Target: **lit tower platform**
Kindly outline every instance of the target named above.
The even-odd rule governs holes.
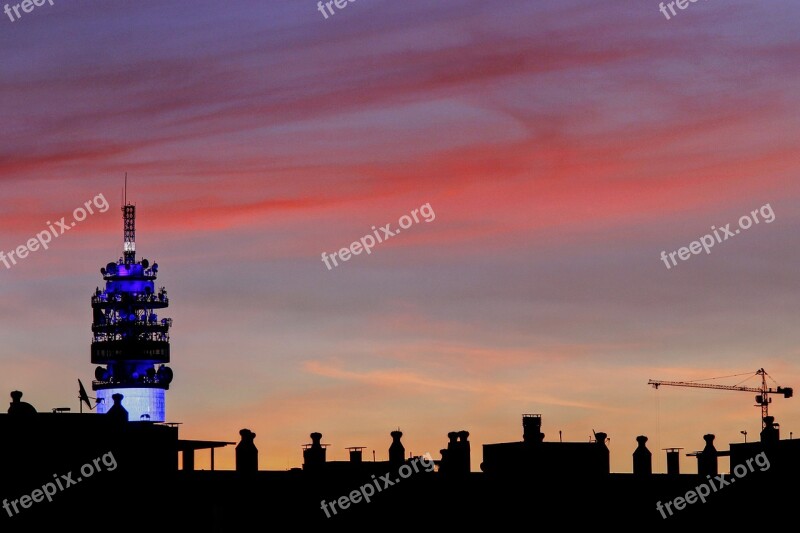
[[[123,256],[116,262],[111,262],[100,270],[105,282],[105,289],[97,288],[91,300],[93,311],[91,362],[98,365],[92,387],[96,393],[98,413],[106,413],[113,404],[112,395],[119,393],[124,395],[123,405],[128,411],[130,421],[165,422],[165,392],[173,378],[172,370],[164,365],[170,361],[169,329],[172,325],[172,318],[159,318],[158,311],[168,307],[167,291],[162,287],[155,291],[155,285],[158,269],[158,263],[150,264],[147,259],[136,260],[135,245],[135,205],[126,202],[123,206],[124,236]]]

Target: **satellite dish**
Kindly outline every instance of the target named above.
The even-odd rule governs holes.
[[[80,379],[78,379],[79,385],[79,400],[81,403],[85,403],[91,411],[92,407],[90,403],[89,398],[83,385]]]
[[[111,262],[106,265],[106,270],[109,274],[113,274],[117,269],[116,264],[112,262]]]
[[[101,268],[100,271],[102,275],[106,275],[106,270],[105,268]]]
[[[106,369],[101,366],[97,366],[95,370],[95,379],[98,381],[105,381],[106,373]]]
[[[143,267],[143,268],[147,269],[149,266],[149,261],[146,259],[142,259],[141,263]]]
[[[158,371],[159,380],[167,384],[171,383],[173,379],[174,375],[172,369],[166,366],[162,365]]]

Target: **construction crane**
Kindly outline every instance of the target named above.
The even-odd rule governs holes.
[[[786,398],[791,398],[794,390],[790,387],[784,387],[778,386],[774,380],[762,367],[753,374],[740,374],[733,376],[723,376],[726,377],[736,377],[746,375],[751,377],[756,376],[760,376],[761,380],[761,386],[757,388],[738,385],[719,385],[703,383],[697,383],[704,380],[689,381],[687,382],[679,381],[649,380],[648,384],[653,386],[656,390],[660,386],[669,386],[725,390],[749,392],[754,392],[758,393],[755,397],[756,407],[761,407],[761,415],[762,429],[766,427],[765,419],[768,415],[768,407],[772,400],[769,396],[771,394],[781,394]],[[775,383],[776,389],[768,388],[766,380],[767,376]],[[719,378],[708,378],[711,379],[721,379]]]

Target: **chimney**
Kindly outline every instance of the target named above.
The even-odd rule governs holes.
[[[697,455],[698,463],[698,474],[702,476],[716,476],[718,473],[718,462],[717,451],[713,444],[715,437],[713,434],[707,434],[703,437],[707,446]]]
[[[448,455],[450,462],[450,472],[456,474],[467,474],[471,471],[470,458],[470,444],[468,440],[469,432],[463,430],[456,433],[455,434],[459,441],[451,441],[449,446],[450,450]]]
[[[652,473],[652,453],[646,448],[646,443],[648,439],[646,436],[638,436],[636,439],[638,446],[633,453],[633,473],[638,476],[651,475]]]
[[[774,416],[767,416],[763,418],[764,426],[760,434],[761,442],[765,444],[772,444],[776,443],[780,440],[779,431],[779,425],[774,422]]]
[[[363,456],[362,452],[365,447],[350,447],[346,449],[349,451],[349,456],[350,462],[355,464],[359,464],[363,462]]]
[[[38,413],[36,410],[31,404],[21,401],[23,394],[21,391],[12,391],[10,394],[12,401],[9,406],[8,413],[12,415],[29,415]]]
[[[402,465],[405,460],[405,449],[400,440],[403,434],[400,430],[390,432],[393,441],[389,448],[389,461],[391,466],[396,468]]]
[[[321,444],[322,433],[315,432],[310,434],[310,437],[313,443],[305,445],[303,450],[304,464],[303,466],[304,470],[312,470],[320,468],[326,463],[326,445]]]
[[[452,431],[447,434],[449,441],[446,449],[439,450],[442,456],[440,464],[439,472],[443,474],[449,474],[451,471],[455,472],[458,468],[452,463],[457,462],[458,451],[458,432]]]
[[[257,435],[248,429],[240,429],[241,442],[235,448],[236,468],[236,472],[256,472],[258,469],[258,450],[254,443],[254,439]]]
[[[124,395],[119,393],[112,394],[113,405],[109,409],[105,415],[112,418],[118,422],[127,422],[129,419],[129,414],[127,410],[123,407],[122,402]]]
[[[683,448],[666,448],[667,462],[667,475],[678,476],[680,473],[680,450]]]
[[[596,440],[595,444],[597,452],[597,458],[598,462],[596,466],[598,473],[602,474],[606,474],[610,473],[610,453],[608,447],[606,446],[607,434],[602,432],[597,432],[595,435]]]
[[[525,443],[532,444],[536,444],[542,442],[544,438],[544,434],[541,431],[541,414],[522,414],[523,432],[523,439]]]

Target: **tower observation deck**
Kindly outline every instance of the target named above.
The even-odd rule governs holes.
[[[169,332],[173,319],[159,317],[159,311],[168,307],[169,302],[165,288],[154,289],[159,265],[146,259],[136,260],[135,241],[135,205],[126,201],[122,208],[124,233],[123,256],[100,269],[105,283],[104,289],[97,288],[91,299],[93,313],[91,355],[91,364],[97,364],[92,388],[96,392],[98,413],[105,413],[113,406],[112,395],[118,393],[124,394],[124,405],[131,421],[165,422],[165,394],[173,378],[173,371],[165,364],[170,362]]]

